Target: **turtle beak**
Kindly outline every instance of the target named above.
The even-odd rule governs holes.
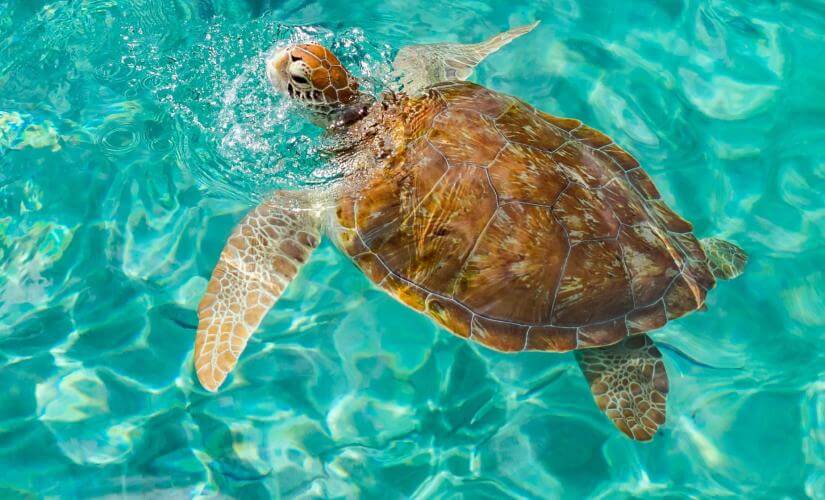
[[[289,60],[289,52],[287,48],[284,48],[277,51],[270,57],[266,59],[266,70],[267,78],[277,91],[283,94],[286,94],[288,81],[286,74],[287,65]]]

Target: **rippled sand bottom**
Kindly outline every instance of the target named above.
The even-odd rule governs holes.
[[[256,3],[114,1],[56,2],[41,7],[0,0],[0,381],[0,497],[43,495],[68,497],[223,495],[229,497],[544,497],[709,496],[823,498],[825,461],[823,213],[825,161],[821,62],[825,14],[811,2],[748,5],[729,2],[468,2],[287,2],[267,9]],[[326,144],[267,89],[261,59],[277,43],[310,37],[330,43],[368,88],[382,88],[394,50],[411,42],[451,40],[473,41],[536,18],[544,21],[537,31],[490,58],[474,76],[475,81],[519,97],[556,115],[576,117],[604,131],[641,160],[670,204],[694,223],[698,236],[722,235],[746,248],[751,260],[745,275],[712,291],[707,308],[653,334],[663,349],[671,384],[667,425],[651,444],[631,443],[599,413],[571,356],[536,353],[505,355],[457,339],[376,289],[326,242],[265,321],[227,385],[215,395],[205,393],[194,379],[190,362],[198,302],[227,234],[247,209],[273,188],[328,184],[339,174],[316,155]]]

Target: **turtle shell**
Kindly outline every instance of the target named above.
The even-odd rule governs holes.
[[[550,116],[518,100],[471,83],[451,83],[431,87],[422,97],[410,98],[389,109],[390,119],[383,119],[394,142],[390,154],[372,156],[381,167],[368,170],[368,178],[357,192],[340,198],[337,214],[341,246],[374,282],[411,307],[429,315],[453,333],[501,351],[539,350],[561,351],[612,344],[629,335],[646,332],[702,306],[707,292],[715,284],[701,246],[691,232],[692,226],[672,211],[662,200],[654,184],[635,159],[605,135],[574,120]]]

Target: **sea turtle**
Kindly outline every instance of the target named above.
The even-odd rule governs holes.
[[[214,391],[222,384],[262,319],[307,260],[325,232],[374,283],[406,305],[425,314],[456,335],[504,352],[573,350],[600,409],[630,438],[648,441],[664,422],[668,380],[660,352],[646,333],[703,306],[716,278],[732,278],[742,272],[746,256],[741,249],[720,239],[696,240],[691,225],[669,208],[640,164],[607,136],[575,120],[549,115],[513,97],[464,81],[483,58],[536,25],[512,29],[478,45],[438,44],[403,48],[395,60],[395,71],[405,90],[373,97],[359,91],[358,83],[327,48],[310,42],[279,49],[266,63],[267,76],[277,91],[306,107],[312,120],[325,127],[338,143],[333,158],[346,177],[328,192],[279,191],[249,213],[233,231],[216,265],[199,309],[194,365],[203,388]]]

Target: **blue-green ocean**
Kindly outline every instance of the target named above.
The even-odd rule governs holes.
[[[36,497],[261,498],[599,498],[664,497],[825,498],[825,19],[825,4],[817,0],[487,0],[282,0],[78,0],[44,1],[0,0],[0,498]],[[471,79],[557,115],[576,117],[607,133],[640,159],[670,204],[695,224],[696,234],[734,240],[751,255],[744,277],[720,284],[709,296],[708,307],[652,334],[662,348],[671,383],[667,424],[651,444],[627,440],[597,409],[572,356],[537,353],[506,355],[458,339],[376,289],[326,241],[255,334],[230,381],[214,396],[200,388],[191,370],[196,307],[225,239],[244,213],[272,189],[329,184],[340,174],[323,162],[320,132],[290,113],[266,82],[263,59],[274,46],[299,38],[323,41],[371,90],[386,87],[393,54],[405,44],[442,41],[472,42],[537,19],[542,25],[483,62]]]

